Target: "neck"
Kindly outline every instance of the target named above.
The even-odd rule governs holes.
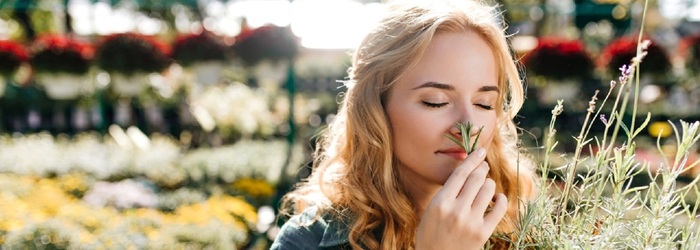
[[[419,221],[423,213],[435,195],[442,187],[442,185],[437,184],[429,182],[429,181],[419,177],[413,171],[402,169],[405,170],[401,172],[401,180],[406,191],[407,195],[414,207],[414,210]]]

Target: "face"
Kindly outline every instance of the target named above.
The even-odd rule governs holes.
[[[468,122],[473,123],[471,136],[474,141],[478,128],[483,127],[479,141],[478,147],[488,148],[497,130],[496,125],[497,116],[496,109],[499,99],[498,76],[493,50],[481,37],[471,32],[439,33],[433,39],[426,52],[416,65],[408,69],[406,74],[400,77],[391,88],[385,106],[393,132],[394,153],[398,161],[398,169],[406,186],[425,185],[442,186],[456,166],[466,158],[467,154],[453,142],[444,136],[446,133],[461,138],[459,131],[453,126],[458,122]]]

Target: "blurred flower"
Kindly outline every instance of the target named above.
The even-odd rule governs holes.
[[[173,220],[178,223],[200,225],[205,225],[212,221],[218,221],[228,225],[235,226],[238,228],[249,228],[257,222],[257,213],[254,207],[242,199],[236,197],[226,196],[215,196],[202,203],[198,203],[190,205],[181,206],[176,209],[173,214]]]
[[[86,203],[95,206],[101,207],[108,206],[112,206],[116,208],[122,209],[138,207],[155,207],[157,203],[157,196],[152,190],[147,188],[142,184],[129,179],[115,183],[101,182],[97,182],[87,194],[82,198]]]
[[[168,57],[169,49],[166,45],[153,38],[132,33],[123,33],[108,36],[97,48],[96,57],[96,62],[99,67],[104,70],[111,73],[121,73],[127,75],[132,75],[135,73],[145,73],[162,72],[171,64],[172,60]]]
[[[248,178],[242,178],[237,180],[232,184],[233,188],[249,196],[256,198],[265,198],[270,197],[274,194],[275,190],[273,186],[264,179]]]
[[[220,38],[209,32],[203,32],[199,34],[191,34],[178,36],[173,45],[172,58],[184,66],[190,66],[195,63],[209,61],[224,61],[227,59],[226,54],[227,47]]]
[[[267,136],[273,133],[276,123],[267,102],[267,96],[263,92],[254,90],[246,85],[237,82],[226,86],[210,86],[202,93],[193,97],[193,107],[203,107],[214,121],[216,126],[225,137],[235,137],[257,135]]]
[[[636,56],[637,48],[637,39],[632,37],[620,37],[606,46],[601,54],[599,61],[599,66],[604,68],[610,73],[616,74],[623,65],[630,65],[632,59]],[[671,66],[669,57],[664,48],[652,41],[647,50],[647,54],[640,66],[641,74],[659,75],[663,75],[667,73]]]
[[[158,196],[158,208],[165,211],[172,211],[179,207],[184,205],[188,205],[205,201],[207,199],[206,195],[203,191],[198,189],[184,188],[180,188],[172,192],[160,192]]]
[[[24,62],[28,61],[28,55],[23,45],[19,43],[7,40],[0,40],[0,76],[7,77],[14,73],[20,66]]]
[[[245,28],[236,37],[232,49],[235,56],[241,58],[245,64],[252,66],[263,60],[268,60],[275,61],[293,58],[299,51],[297,39],[291,31],[291,27],[280,27],[272,25],[267,25],[255,29]]]
[[[683,38],[679,44],[679,53],[685,60],[687,70],[688,68],[692,72],[696,74],[700,73],[700,34],[689,36],[690,37]]]
[[[35,40],[32,46],[32,53],[30,61],[31,65],[37,72],[46,73],[60,73],[83,74],[87,73],[90,67],[94,52],[91,45],[60,35],[46,35]]]
[[[49,221],[30,224],[20,230],[16,230],[8,233],[5,238],[3,244],[3,249],[79,249],[79,235],[81,231],[80,229],[59,220],[51,220]]]
[[[584,78],[589,76],[592,72],[593,67],[593,63],[589,55],[586,51],[583,44],[579,41],[575,40],[565,40],[557,38],[543,38],[538,41],[538,45],[523,58],[526,69],[537,75],[549,78],[558,79]]]
[[[181,205],[172,213],[167,213],[153,209],[146,208],[119,210],[110,207],[96,208],[70,196],[62,188],[67,186],[61,183],[65,178],[56,179],[0,174],[0,228],[0,243],[4,248],[13,249],[192,249],[235,249],[247,243],[251,227],[257,223],[256,209],[241,198],[226,196],[217,196],[187,205]],[[129,192],[128,187],[122,192]]]
[[[665,138],[673,134],[674,130],[673,129],[669,123],[664,121],[655,121],[657,122],[653,122],[649,125],[648,130],[649,134],[654,138]]]

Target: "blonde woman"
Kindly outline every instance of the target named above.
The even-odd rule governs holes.
[[[517,134],[512,120],[523,103],[523,88],[496,10],[480,2],[458,0],[454,1],[412,1],[390,2],[383,17],[355,51],[347,85],[348,89],[337,116],[322,138],[311,176],[285,196],[283,206],[294,215],[282,228],[271,249],[481,249],[489,240],[491,246],[506,247],[506,241],[492,236],[496,233],[508,234],[514,232],[520,203],[532,197],[534,188],[531,161],[521,155],[516,147]],[[453,125],[468,122],[482,129],[476,151],[468,154],[444,135],[476,137],[476,128],[465,136]]]

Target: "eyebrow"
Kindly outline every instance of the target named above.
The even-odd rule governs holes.
[[[427,82],[423,84],[412,89],[413,90],[424,88],[434,88],[446,90],[455,90],[454,86],[453,86],[449,84],[434,82],[430,81],[432,82]],[[501,92],[497,86],[483,86],[478,89],[478,92],[486,92],[493,91],[499,93]]]

